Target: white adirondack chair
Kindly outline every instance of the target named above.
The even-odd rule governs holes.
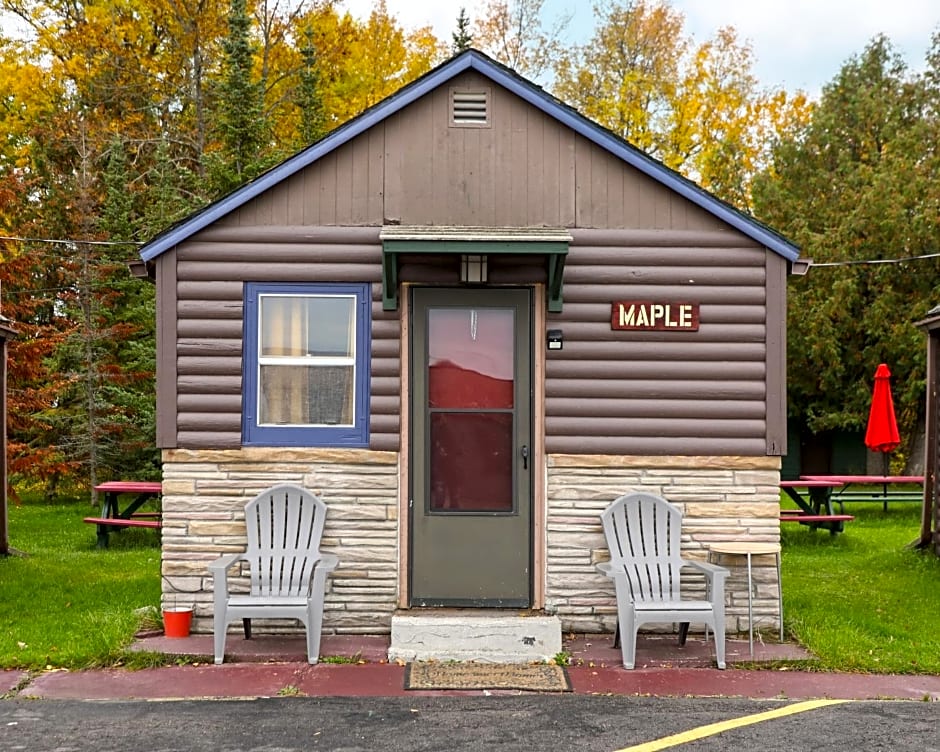
[[[680,554],[682,511],[661,497],[647,493],[633,493],[616,498],[600,516],[611,557],[610,561],[596,564],[597,571],[614,580],[618,612],[618,635],[620,639],[624,667],[631,670],[635,664],[636,637],[640,626],[647,623],[680,623],[680,645],[684,644],[689,622],[703,622],[714,631],[717,664],[720,669],[725,669],[724,583],[729,570],[709,563],[682,559]],[[702,572],[706,581],[706,600],[682,600],[680,573],[685,566]]]
[[[319,549],[327,508],[320,498],[295,485],[281,484],[264,491],[246,505],[245,514],[248,542],[246,552],[222,556],[208,565],[213,577],[214,595],[214,657],[216,665],[223,662],[227,628],[230,622],[242,619],[246,640],[251,638],[251,618],[289,618],[301,620],[306,630],[308,662],[314,664],[318,662],[326,577],[338,564],[338,556],[320,553]],[[245,563],[249,569],[250,589],[247,593],[229,592],[228,571],[237,563]]]

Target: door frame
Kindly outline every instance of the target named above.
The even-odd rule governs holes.
[[[545,364],[546,352],[543,334],[546,330],[546,290],[544,282],[530,285],[516,285],[512,287],[527,287],[531,292],[532,355],[531,392],[532,454],[530,460],[532,506],[531,515],[531,610],[542,610],[545,606],[546,587],[547,505],[546,497],[547,473],[545,447]],[[401,335],[399,352],[401,395],[400,407],[399,484],[398,524],[399,534],[398,559],[398,609],[405,610],[410,609],[410,543],[411,539],[410,510],[412,460],[411,455],[411,355],[413,344],[413,334],[410,323],[412,310],[410,289],[418,285],[404,281],[401,285],[399,321]],[[447,287],[447,285],[427,285],[435,287]]]

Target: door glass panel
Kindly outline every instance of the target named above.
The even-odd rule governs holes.
[[[513,512],[512,433],[514,415],[510,412],[441,412],[433,412],[430,417],[430,512]]]
[[[511,409],[513,405],[514,353],[514,313],[513,309],[431,308],[428,312],[428,396],[430,408],[496,408]]]

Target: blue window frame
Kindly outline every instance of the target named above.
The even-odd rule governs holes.
[[[244,305],[243,388],[242,435],[244,445],[368,447],[369,437],[369,400],[371,337],[371,288],[369,284],[246,283]]]

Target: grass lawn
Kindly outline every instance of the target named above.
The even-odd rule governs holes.
[[[781,534],[785,625],[788,631],[819,658],[820,669],[882,673],[917,673],[940,674],[940,633],[935,626],[940,615],[940,558],[908,547],[920,535],[921,505],[914,503],[896,503],[885,513],[879,503],[847,503],[845,512],[856,517],[845,525],[845,532],[835,536],[800,525],[784,525]]]
[[[160,552],[158,531],[146,529],[128,529],[110,537],[110,549],[96,550],[96,527],[82,522],[82,517],[98,515],[86,499],[79,501],[36,502],[24,500],[23,506],[8,505],[9,545],[26,556],[0,557],[0,668],[85,667],[111,665],[123,659],[123,649],[131,640],[141,621],[134,609],[160,604]]]
[[[920,505],[910,503],[896,504],[885,514],[878,503],[855,503],[846,510],[857,518],[838,536],[793,524],[782,530],[785,623],[787,631],[819,658],[803,667],[877,673],[940,673],[940,634],[935,625],[940,613],[940,559],[907,547],[920,533]],[[153,656],[127,656],[124,651],[141,623],[135,609],[158,606],[160,595],[160,552],[158,535],[151,529],[129,529],[112,536],[109,550],[96,550],[95,527],[83,523],[81,518],[95,513],[86,500],[48,502],[32,500],[9,508],[10,544],[28,555],[0,558],[0,668],[91,667],[126,662],[139,666],[157,659]]]

